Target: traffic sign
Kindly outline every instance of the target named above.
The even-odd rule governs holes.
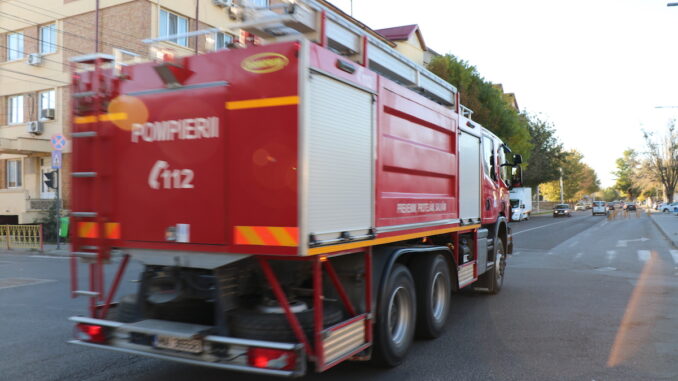
[[[54,150],[56,151],[52,151],[51,162],[53,170],[54,169],[60,169],[62,164],[62,151],[58,150]]]
[[[51,144],[54,150],[60,151],[63,150],[67,143],[67,142],[63,135],[59,134],[57,134],[52,136],[51,140]]]

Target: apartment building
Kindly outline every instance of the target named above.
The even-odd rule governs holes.
[[[68,201],[70,187],[70,164],[69,59],[74,56],[92,53],[96,51],[147,61],[154,53],[154,47],[143,43],[142,39],[159,37],[214,27],[226,28],[230,22],[225,10],[210,0],[5,0],[0,3],[0,224],[32,223],[40,219],[54,202],[55,192],[44,185],[43,174],[52,170],[50,137],[59,134],[65,136],[69,142],[64,149],[60,183],[60,197]],[[225,33],[215,33],[211,35],[178,39],[160,44],[165,49],[171,49],[177,56],[224,48],[239,37]],[[251,5],[266,6],[269,0],[251,0]]]

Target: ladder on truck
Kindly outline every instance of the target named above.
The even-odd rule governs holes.
[[[88,199],[92,208],[88,210],[75,210],[71,212],[72,221],[71,225],[72,249],[70,260],[71,282],[71,297],[85,296],[89,298],[89,307],[92,318],[104,318],[112,302],[129,259],[129,255],[124,255],[107,295],[106,293],[104,271],[104,264],[110,263],[112,255],[111,244],[112,240],[119,237],[119,226],[109,220],[112,205],[106,203],[105,179],[110,175],[110,161],[112,157],[112,150],[107,145],[101,124],[110,120],[105,111],[106,101],[110,100],[118,79],[104,72],[104,66],[113,66],[115,62],[114,56],[98,53],[71,58],[72,85],[72,113],[73,117],[71,139],[79,139],[79,143],[73,145],[74,164],[91,163],[89,168],[72,168],[72,184],[79,182],[89,182],[89,194],[73,194],[73,198]],[[79,258],[89,266],[89,289],[80,289],[78,279],[78,262]],[[83,89],[77,71],[81,66],[88,66],[92,73],[87,88]],[[84,155],[83,148],[92,155],[83,161],[78,155]],[[72,186],[72,192],[79,190],[80,186]]]

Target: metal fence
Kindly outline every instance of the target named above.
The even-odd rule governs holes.
[[[0,225],[0,248],[9,250],[16,249],[32,249],[43,250],[43,234],[42,225]]]

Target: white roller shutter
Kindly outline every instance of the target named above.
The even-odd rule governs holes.
[[[323,75],[313,74],[310,79],[309,110],[309,120],[307,124],[308,154],[308,233],[313,234],[318,241],[336,240],[344,231],[354,237],[367,234],[372,226],[373,206],[373,153],[373,103],[371,94]]]

